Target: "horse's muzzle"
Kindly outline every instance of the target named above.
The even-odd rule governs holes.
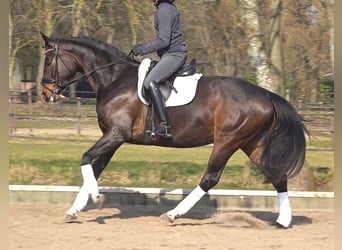
[[[42,95],[41,93],[41,98],[42,102],[46,104],[50,102],[50,98],[46,95],[43,93]]]
[[[43,94],[42,92],[41,97],[42,102],[46,104],[56,102],[61,99],[66,98],[64,95],[58,94],[53,94],[49,96],[44,93]]]

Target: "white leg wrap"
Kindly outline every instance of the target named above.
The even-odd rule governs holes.
[[[81,211],[87,204],[88,203],[89,195],[84,185],[80,188],[80,190],[73,204],[73,206],[77,211]]]
[[[203,196],[204,196],[206,192],[202,190],[203,189],[199,186],[198,186],[173,209],[166,213],[173,221],[176,217],[186,214]]]
[[[278,193],[278,201],[279,211],[279,215],[276,221],[281,225],[285,227],[289,227],[290,224],[292,219],[292,213],[290,205],[289,197],[288,196],[288,192],[284,192],[282,193]]]
[[[70,215],[72,215],[77,216],[77,212],[81,211],[87,204],[89,197],[89,195],[84,185],[80,189],[79,193],[78,193],[72,206],[66,213]]]
[[[95,178],[93,170],[91,165],[89,164],[81,166],[81,170],[83,178],[84,183],[83,185],[86,189],[89,194],[99,194],[98,184]]]

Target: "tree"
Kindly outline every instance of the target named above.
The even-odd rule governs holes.
[[[330,53],[330,59],[331,63],[332,73],[334,73],[334,10],[334,0],[328,0],[327,3],[327,9],[326,14],[327,12],[327,17],[330,23],[330,37],[329,41]]]
[[[31,2],[33,2],[34,6],[34,10],[36,13],[33,24],[36,37],[40,37],[40,31],[44,31],[48,35],[52,34],[55,26],[58,19],[57,15],[59,14],[57,10],[58,10],[58,3],[53,0],[35,0]],[[36,80],[37,84],[40,81],[43,75],[43,70],[44,56],[42,51],[38,51],[37,59],[38,65],[38,70]],[[37,93],[39,93],[40,85],[36,85],[38,90]]]
[[[277,93],[279,90],[279,86],[273,80],[271,75],[271,71],[269,65],[269,60],[266,53],[263,40],[262,34],[259,23],[258,10],[258,5],[256,0],[240,0],[241,17],[245,24],[246,34],[249,45],[248,54],[250,58],[251,66],[256,69],[256,75],[257,83],[261,86],[269,90]]]
[[[274,85],[278,85],[277,92],[284,94],[284,91],[281,91],[283,81],[282,76],[282,62],[281,39],[281,21],[282,1],[280,0],[274,0],[270,2],[272,11],[270,31],[269,48],[269,53],[268,51],[270,61],[272,77],[273,83],[278,83]]]
[[[310,101],[315,101],[320,91],[319,84],[321,76],[332,71],[329,52],[330,53],[329,45],[330,39],[330,29],[331,25],[325,12],[327,6],[326,1],[314,0],[301,1],[292,0],[288,1],[283,1],[284,9],[282,17],[283,27],[287,29],[283,31],[283,41],[282,45],[284,53],[283,68],[286,88],[289,89],[290,99],[302,99]]]
[[[208,75],[232,75],[244,77],[272,91],[284,94],[282,90],[287,89],[289,99],[316,100],[320,92],[319,83],[323,75],[333,74],[334,48],[333,36],[334,24],[333,16],[334,0],[286,0],[242,0],[236,1],[204,0],[190,0],[188,1],[176,1],[181,13],[183,34],[187,43],[189,54],[188,58],[196,58],[198,70]],[[57,37],[80,36],[84,35],[104,41],[128,53],[134,44],[144,42],[155,37],[153,22],[154,5],[149,1],[61,0],[57,1],[47,0],[10,0],[10,13],[10,88],[16,88],[17,79],[31,76],[39,82],[42,76],[43,62],[42,42],[38,31]]]
[[[17,0],[12,0],[10,3],[12,7],[9,13],[9,87],[13,89],[19,89],[19,84],[20,78],[16,77],[18,69],[25,72],[25,67],[21,68],[20,66],[20,62],[18,59],[18,55],[23,49],[28,47],[34,44],[35,40],[30,35],[29,30],[31,29],[32,23],[30,17],[32,16],[32,12],[33,6],[29,3],[24,3],[24,4]],[[28,54],[22,53],[21,56],[28,58]],[[18,12],[26,12],[26,15],[16,14]],[[25,73],[22,74],[25,75]]]

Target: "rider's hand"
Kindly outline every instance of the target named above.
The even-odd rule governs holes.
[[[141,44],[137,44],[139,45],[135,45],[132,49],[132,52],[134,56],[142,55],[141,49],[142,51],[142,45]]]

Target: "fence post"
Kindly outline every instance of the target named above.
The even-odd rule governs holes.
[[[80,134],[81,134],[81,120],[82,110],[81,105],[82,107],[82,101],[80,97],[77,97],[77,118],[78,116],[77,123],[77,133]]]
[[[334,149],[334,114],[331,119],[331,148]]]
[[[32,132],[32,89],[28,89],[28,97],[29,113],[29,130],[31,134]]]
[[[16,132],[16,97],[15,95],[11,95],[10,98],[10,134],[12,134],[12,133]]]

